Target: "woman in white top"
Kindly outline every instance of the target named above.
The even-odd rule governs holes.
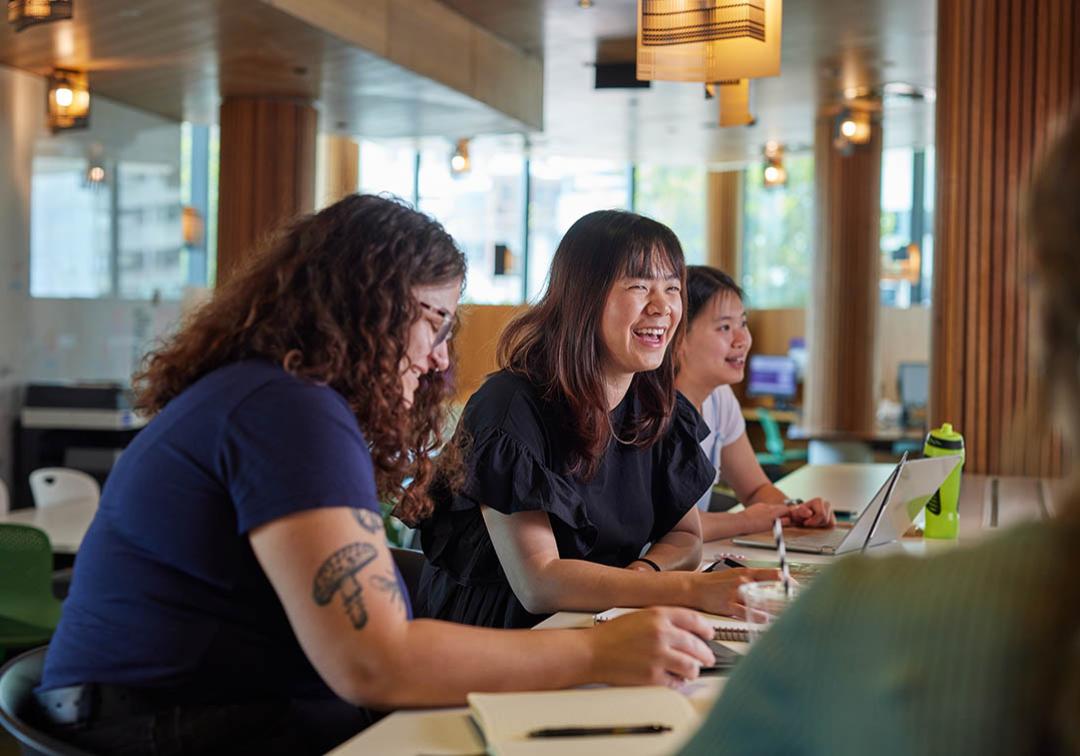
[[[778,517],[783,523],[807,527],[831,527],[836,523],[829,503],[819,498],[792,505],[781,491],[770,482],[758,462],[747,437],[740,406],[730,386],[743,380],[746,358],[752,343],[741,289],[727,274],[708,266],[689,266],[687,278],[687,332],[681,349],[676,388],[698,408],[711,432],[700,444],[724,479],[733,489],[745,508],[738,512],[708,512],[711,490],[699,500],[704,541],[767,530]]]

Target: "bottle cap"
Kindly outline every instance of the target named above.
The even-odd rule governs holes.
[[[944,423],[941,427],[930,431],[927,437],[926,442],[927,446],[943,449],[954,450],[964,450],[964,440],[962,435],[955,431],[950,423]]]

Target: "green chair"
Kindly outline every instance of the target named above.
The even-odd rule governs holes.
[[[53,596],[52,548],[47,535],[39,529],[28,525],[0,523],[0,586],[0,660],[6,650],[28,648],[48,642],[60,618],[62,603]]]
[[[784,439],[778,423],[769,411],[764,408],[756,408],[759,423],[765,435],[765,445],[766,451],[755,453],[760,464],[781,467],[789,462],[807,461],[807,449],[785,449]]]

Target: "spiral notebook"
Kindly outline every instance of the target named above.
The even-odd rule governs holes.
[[[719,641],[740,642],[749,642],[749,625],[745,622],[733,618],[699,612],[702,617],[713,626],[715,632],[714,639]],[[599,624],[632,612],[640,610],[635,608],[613,608],[594,615],[594,624]]]

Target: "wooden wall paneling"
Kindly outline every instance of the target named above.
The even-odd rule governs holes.
[[[457,360],[455,371],[455,400],[463,404],[480,386],[488,374],[497,369],[496,352],[498,340],[507,323],[527,309],[527,305],[462,305],[459,309],[461,324],[452,341]]]
[[[1055,125],[1077,102],[1078,10],[1071,0],[993,0],[943,0],[939,5],[938,31],[937,172],[935,281],[931,420],[953,422],[967,439],[969,470],[994,474],[1057,475],[1064,469],[1061,436],[1032,426],[1044,392],[1035,373],[1034,337],[1037,324],[1026,284],[1030,271],[1029,250],[1018,214],[1033,169],[1053,135]]]

